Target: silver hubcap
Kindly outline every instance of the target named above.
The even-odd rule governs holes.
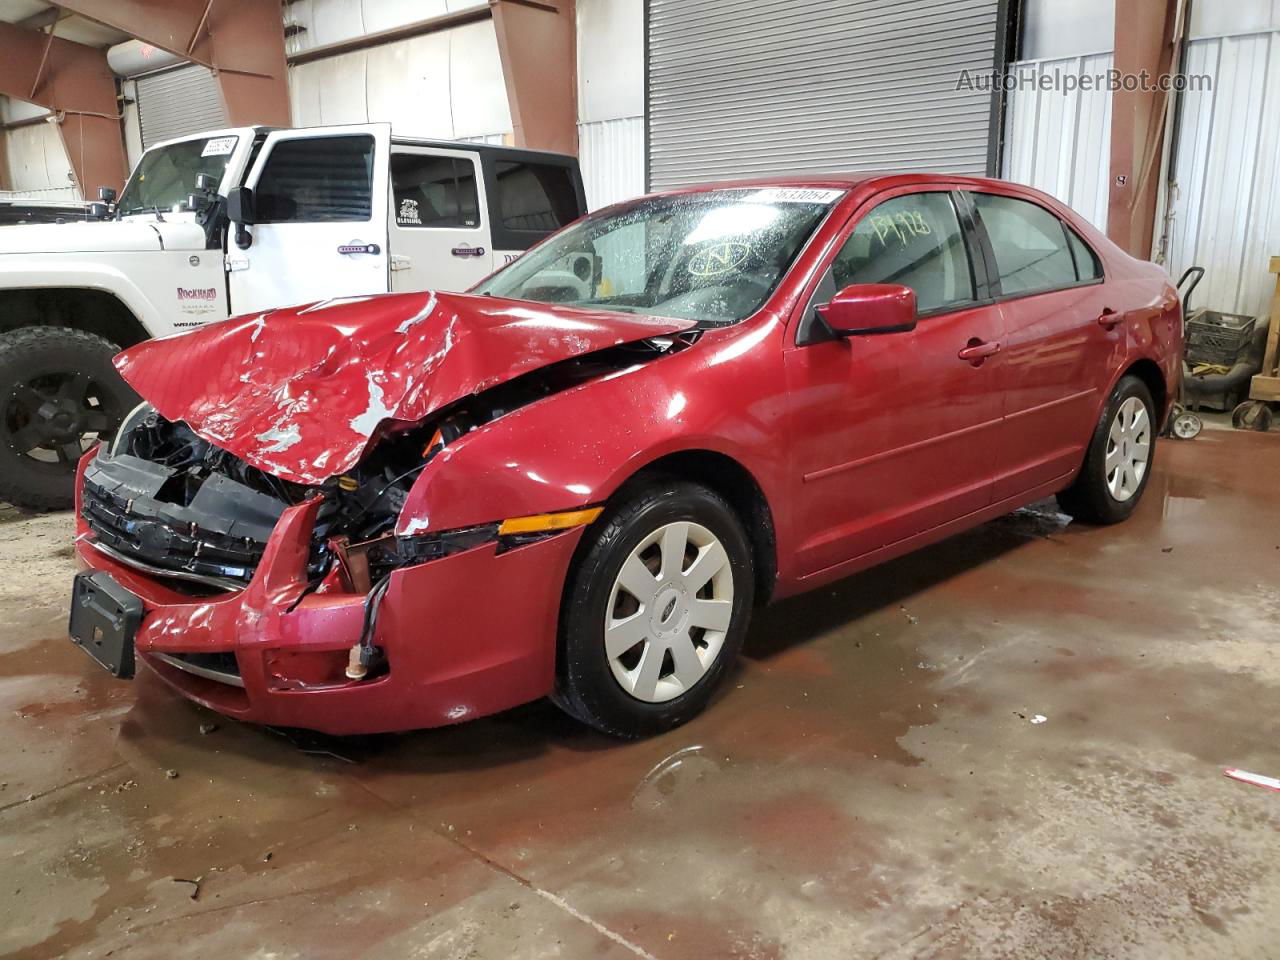
[[[692,522],[675,522],[659,528],[644,538],[628,555],[613,586],[606,613],[604,636],[606,652],[615,679],[630,695],[645,702],[665,702],[685,693],[701,680],[720,654],[733,609],[733,578],[727,554],[719,540],[707,528]]]
[[[1117,412],[1109,431],[1105,464],[1106,480],[1111,496],[1119,502],[1127,501],[1137,493],[1150,461],[1151,443],[1150,419],[1145,405],[1136,397],[1130,397],[1123,402]]]

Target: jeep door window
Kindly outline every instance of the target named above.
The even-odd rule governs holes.
[[[842,191],[817,189],[783,190],[769,188],[720,190],[647,199],[581,220],[476,287],[476,293],[697,320],[712,326],[740,321],[759,309],[778,285],[798,253]]]
[[[833,261],[832,270],[835,291],[853,284],[870,283],[899,284],[911,288],[916,294],[918,312],[924,314],[973,301],[975,297],[971,267],[958,217],[949,192],[927,192],[896,197],[878,205],[862,218]]]
[[[254,215],[257,223],[365,222],[371,218],[373,170],[375,143],[371,136],[357,135],[283,140],[275,145],[265,163],[254,192]]]
[[[1006,296],[1043,292],[1074,284],[1078,279],[1075,260],[1068,244],[1065,226],[1057,216],[1040,206],[1028,201],[993,194],[973,193],[972,198],[979,218],[986,231],[996,261],[1001,293]],[[1086,273],[1093,274],[1093,264],[1087,264]]]
[[[406,228],[474,228],[480,225],[475,165],[471,160],[459,157],[409,153],[394,153],[391,157],[390,171],[393,195],[395,225]]]
[[[208,174],[220,181],[239,139],[235,136],[220,136],[183,141],[147,151],[143,156],[118,201],[117,208],[121,216],[154,211],[177,212],[185,209],[188,196],[196,191],[195,181],[198,174]]]

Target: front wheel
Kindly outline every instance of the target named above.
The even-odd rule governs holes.
[[[1153,462],[1155,438],[1155,410],[1150,391],[1140,379],[1131,375],[1121,378],[1108,400],[1090,442],[1081,471],[1072,485],[1057,496],[1060,507],[1073,518],[1090,523],[1109,524],[1123,521],[1134,511],[1148,482]]]
[[[663,732],[689,720],[705,707],[737,657],[747,628],[754,589],[752,557],[746,534],[731,507],[713,491],[691,483],[671,480],[644,488],[614,505],[586,531],[579,558],[570,574],[563,603],[556,701],[574,717],[610,735],[632,738]]]
[[[114,369],[111,360],[119,348],[101,337],[71,328],[25,327],[0,336],[0,499],[31,510],[63,509],[72,506],[75,469],[80,456],[97,441],[110,439],[122,418],[139,400]]]

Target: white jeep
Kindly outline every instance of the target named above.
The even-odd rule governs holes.
[[[334,297],[428,289],[464,290],[586,210],[578,162],[569,156],[488,145],[394,137],[387,123],[302,129],[245,128],[221,130],[159,144],[144,153],[118,200],[106,189],[84,218],[68,222],[3,226],[0,237],[0,499],[35,510],[70,506],[75,465],[84,449],[110,435],[136,399],[110,365],[115,352],[144,339],[176,333],[229,316]]]

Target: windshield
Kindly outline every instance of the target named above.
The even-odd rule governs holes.
[[[697,320],[711,326],[741,321],[763,305],[823,216],[844,191],[829,189],[750,188],[721,190],[644,199],[625,209],[581,220],[476,287],[474,292],[512,298]]]
[[[219,136],[183,141],[145,152],[116,206],[121,216],[156,210],[160,212],[176,212],[186,209],[188,195],[195,192],[195,177],[201,173],[210,174],[220,182],[228,161],[238,142],[238,136]]]

